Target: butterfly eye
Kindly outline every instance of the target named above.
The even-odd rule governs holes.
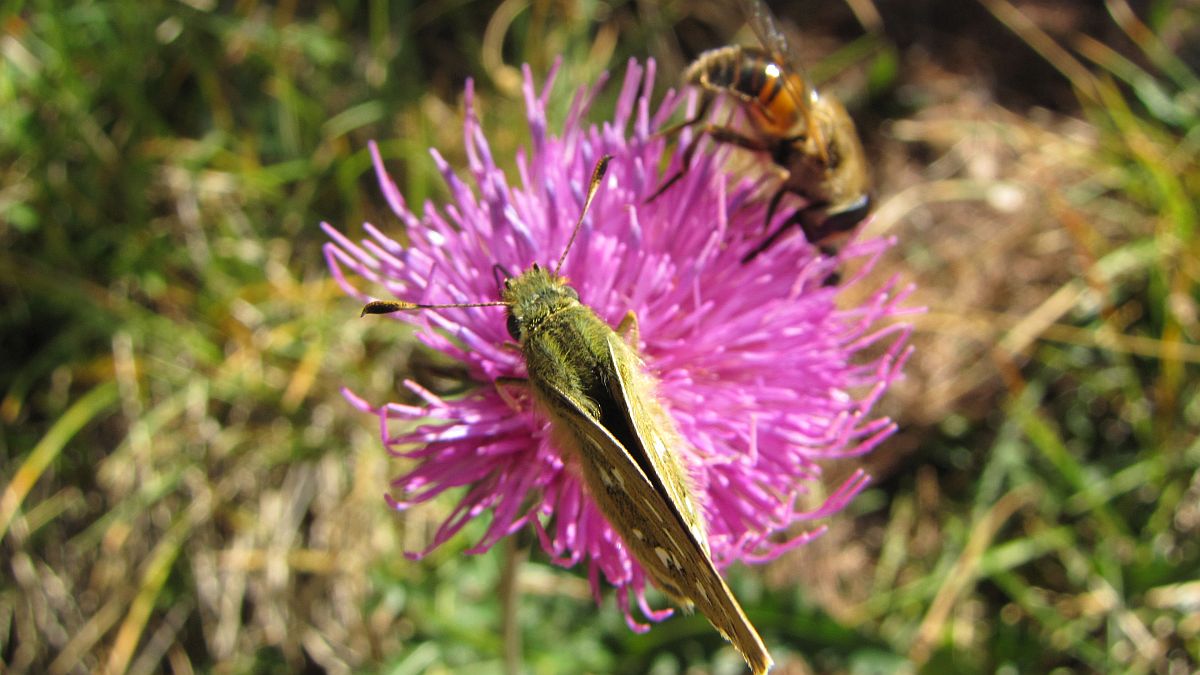
[[[507,317],[506,327],[508,332],[512,338],[519,341],[520,339],[521,327],[520,322],[514,314],[509,313]]]
[[[570,298],[576,301],[580,299],[578,292],[571,286],[564,286],[564,293]]]

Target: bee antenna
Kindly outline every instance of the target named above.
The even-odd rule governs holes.
[[[613,156],[604,154],[595,165],[589,184],[586,198],[581,213],[565,249],[553,273],[557,276],[569,252],[587,214],[594,197],[607,170],[608,165]]]

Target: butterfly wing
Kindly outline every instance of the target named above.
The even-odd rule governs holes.
[[[704,524],[698,515],[685,474],[672,451],[681,442],[673,424],[655,401],[646,376],[636,370],[640,360],[613,332],[608,337],[608,362],[603,369],[610,372],[611,401],[579,402],[553,383],[545,383],[542,394],[551,413],[570,434],[559,433],[559,439],[576,447],[584,478],[594,501],[656,586],[686,608],[697,607],[738,650],[756,675],[766,672],[773,662],[762,641],[711,561]],[[598,405],[600,410],[613,405],[622,411],[635,439],[628,448],[589,411]]]
[[[676,428],[653,394],[654,382],[639,369],[640,361],[635,358],[617,358],[618,350],[629,349],[615,334],[609,337],[609,348],[616,373],[619,393],[615,398],[623,408],[640,446],[629,449],[629,453],[643,456],[643,461],[652,465],[659,476],[678,476],[678,480],[666,480],[659,490],[667,495],[678,524],[687,536],[688,541],[680,547],[679,556],[683,558],[691,585],[686,588],[687,597],[734,646],[744,657],[755,673],[766,672],[773,662],[756,630],[712,562],[707,537],[707,527],[697,509],[688,478],[676,454],[683,441]]]

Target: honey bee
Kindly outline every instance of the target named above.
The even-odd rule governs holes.
[[[696,115],[661,132],[664,136],[702,122],[715,99],[722,95],[734,97],[746,114],[751,128],[747,132],[707,122],[685,150],[681,169],[666,181],[649,199],[657,197],[683,176],[703,136],[767,155],[782,179],[768,206],[764,228],[768,228],[785,194],[792,193],[803,197],[807,202],[742,259],[746,263],[768,248],[795,224],[800,226],[808,241],[830,255],[835,251],[831,242],[852,231],[867,215],[872,207],[870,178],[863,149],[854,122],[840,101],[832,96],[819,94],[796,62],[784,36],[763,0],[738,0],[763,48],[728,46],[703,52],[686,70],[683,81],[703,91]]]

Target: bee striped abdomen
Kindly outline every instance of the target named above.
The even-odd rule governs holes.
[[[783,81],[780,76],[781,70],[778,65],[769,60],[766,55],[753,52],[743,49],[741,63],[737,81],[733,86],[745,94],[757,100],[764,108],[768,108],[783,91]]]
[[[702,88],[711,94],[728,94],[747,104],[756,124],[766,132],[776,134],[787,134],[798,121],[800,103],[788,88],[784,79],[786,71],[765,52],[750,47],[729,46],[703,52],[685,74],[686,81]],[[797,91],[802,91],[802,80],[797,83]]]

